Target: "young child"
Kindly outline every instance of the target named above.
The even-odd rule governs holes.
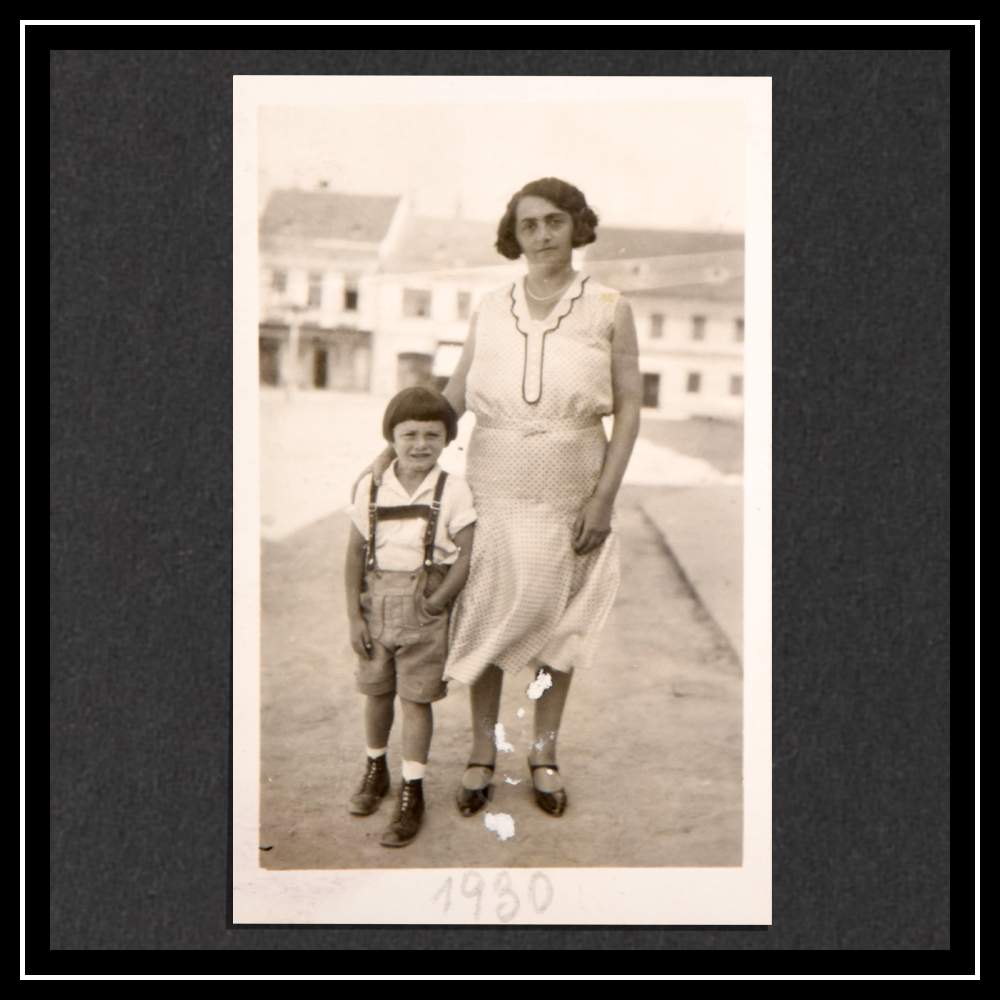
[[[415,839],[424,813],[423,784],[433,728],[431,704],[447,695],[444,674],[450,605],[467,580],[476,515],[471,493],[464,479],[445,473],[436,463],[443,449],[457,435],[456,413],[442,394],[415,386],[399,393],[388,403],[383,422],[383,434],[398,456],[376,489],[369,473],[358,485],[351,514],[353,526],[347,551],[345,577],[351,644],[359,658],[356,675],[359,690],[366,696],[365,719],[367,755],[366,771],[349,807],[353,815],[370,815],[391,786],[385,753],[394,716],[394,698],[398,692],[402,709],[402,782],[395,814],[380,843],[385,847],[400,847]]]

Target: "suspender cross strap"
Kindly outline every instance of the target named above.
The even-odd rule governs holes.
[[[373,480],[370,486],[368,510],[369,531],[367,540],[366,569],[370,571],[377,570],[375,551],[376,547],[376,531],[378,519],[387,520],[425,518],[427,522],[424,538],[423,567],[428,568],[433,565],[434,543],[447,471],[442,470],[439,475],[430,505],[418,504],[395,506],[377,506],[378,488]]]

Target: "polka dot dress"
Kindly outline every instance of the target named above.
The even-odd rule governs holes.
[[[530,318],[521,280],[485,296],[477,316],[475,356],[466,381],[466,403],[477,419],[468,450],[466,473],[478,514],[470,575],[453,615],[446,677],[472,684],[491,662],[511,673],[541,664],[563,672],[591,664],[598,637],[615,599],[619,581],[618,540],[614,528],[601,547],[581,557],[572,550],[573,522],[598,483],[607,443],[600,417],[612,412],[611,350],[614,312],[619,293],[579,274],[549,315],[541,321]]]

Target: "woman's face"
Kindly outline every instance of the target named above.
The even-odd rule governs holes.
[[[573,222],[570,214],[546,199],[535,196],[523,196],[517,204],[515,231],[517,241],[529,264],[541,266],[547,270],[553,270],[569,265],[572,253]]]

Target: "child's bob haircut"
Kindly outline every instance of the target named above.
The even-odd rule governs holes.
[[[400,423],[411,420],[418,421],[438,421],[444,424],[446,431],[446,442],[450,443],[457,435],[458,418],[449,401],[439,392],[430,388],[415,386],[403,390],[391,399],[387,406],[383,420],[383,437],[392,444],[394,428]]]

